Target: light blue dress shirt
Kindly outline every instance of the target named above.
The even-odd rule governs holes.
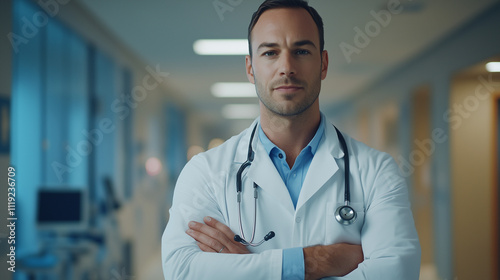
[[[294,207],[296,206],[301,189],[308,170],[321,139],[323,137],[325,128],[325,118],[322,113],[319,127],[310,143],[301,151],[291,169],[286,161],[286,154],[267,138],[260,125],[258,135],[260,140],[286,186],[290,194]],[[303,250],[301,247],[283,249],[282,270],[282,280],[300,279],[304,279],[305,273]]]

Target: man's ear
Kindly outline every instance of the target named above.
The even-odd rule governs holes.
[[[245,58],[246,70],[246,74],[249,81],[250,82],[253,84],[255,84],[255,82],[252,65],[251,57],[250,55],[246,55]]]
[[[322,57],[322,61],[321,76],[321,80],[324,80],[326,77],[328,69],[329,58],[328,57],[328,52],[325,50],[323,50]]]

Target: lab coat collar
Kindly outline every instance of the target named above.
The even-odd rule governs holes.
[[[296,208],[297,210],[309,200],[315,193],[319,191],[332,176],[337,172],[339,168],[336,162],[335,158],[340,159],[345,155],[340,147],[340,143],[335,128],[327,121],[325,127],[325,131],[308,171],[300,193]],[[258,139],[258,135],[255,134],[252,147],[255,153],[254,161],[248,169],[247,176],[261,187],[265,191],[270,193],[265,195],[271,195],[277,199],[282,205],[286,205],[288,209],[294,210],[293,203],[285,185],[266,151]],[[249,128],[242,132],[241,137],[236,150],[234,161],[235,164],[240,164],[246,161],[250,136],[253,129],[260,121],[260,116],[252,124]]]
[[[326,148],[326,152],[330,154],[334,157],[338,159],[343,157],[344,153],[341,148],[339,139],[335,127],[331,123],[327,121],[325,125],[325,134],[322,140],[327,147]]]
[[[256,183],[262,190],[266,196],[274,197],[278,203],[285,206],[293,216],[294,208],[293,203],[286,187],[274,165],[259,139],[256,131],[252,145],[255,155],[252,163],[242,175],[247,177],[252,181]],[[234,162],[236,171],[247,159],[248,151],[248,146],[252,130],[260,121],[260,116],[252,124],[252,125],[241,134],[235,155]]]
[[[328,146],[326,151],[322,151],[328,153],[337,158],[342,158],[344,154],[340,148],[340,143],[336,131],[334,127],[326,118],[323,113],[321,113],[322,117],[326,120],[325,125],[325,131],[320,143]],[[240,138],[235,155],[234,160],[235,163],[241,163],[245,162],[247,158],[248,146],[248,142],[250,139],[251,133],[256,124],[257,125],[260,124],[260,117],[257,117],[252,123],[249,128],[248,128],[242,132]],[[257,146],[261,144],[258,138],[258,131],[256,131],[252,147],[255,151]]]
[[[278,203],[284,206],[293,216],[294,206],[287,188],[274,164],[262,144],[258,140],[254,143],[256,144],[255,158],[252,164],[249,168],[247,176],[261,188],[265,196],[272,197]]]
[[[240,134],[240,138],[237,145],[234,159],[234,163],[239,164],[243,163],[247,160],[248,150],[248,146],[251,134],[252,131],[254,127],[260,123],[260,116],[253,121],[253,122],[250,127],[245,130]],[[252,146],[255,152],[258,140],[258,134],[257,136],[258,131],[256,131],[255,134],[253,141]]]
[[[339,169],[338,165],[335,159],[339,159],[343,157],[344,153],[340,147],[340,143],[334,126],[327,122],[325,129],[325,134],[319,145],[318,149],[315,154],[312,161],[303,184],[296,206],[297,211],[304,205],[306,204],[308,200],[316,194]]]
[[[292,200],[284,183],[270,158],[259,139],[258,133],[256,130],[252,145],[255,155],[252,163],[243,174],[243,176],[247,176],[250,180],[254,182],[262,189],[263,195],[272,197],[280,204],[290,211],[293,216],[294,208]],[[259,125],[260,117],[259,117],[240,135],[234,159],[235,169],[236,170],[247,160],[248,152],[248,144],[250,140],[250,136],[255,125]]]

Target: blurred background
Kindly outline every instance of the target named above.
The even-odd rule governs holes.
[[[14,182],[15,200],[9,200],[8,184],[2,184],[0,220],[8,226],[0,226],[0,279],[161,279],[160,238],[168,219],[168,213],[177,176],[191,156],[219,144],[247,127],[258,114],[256,93],[248,83],[243,66],[248,22],[261,1],[239,0],[181,1],[177,0],[37,0],[1,0],[0,5],[0,174],[1,182]],[[325,49],[329,51],[330,67],[320,95],[321,108],[331,122],[360,141],[391,154],[399,164],[410,189],[413,212],[422,247],[421,279],[499,279],[499,254],[500,92],[500,3],[496,0],[381,0],[359,1],[311,0],[310,4],[318,10],[325,23]],[[228,42],[207,50],[205,40],[243,39],[243,51],[227,54],[237,49],[238,41]]]

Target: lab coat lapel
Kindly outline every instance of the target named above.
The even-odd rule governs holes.
[[[339,169],[335,158],[340,158],[345,156],[340,148],[340,144],[335,129],[331,124],[327,123],[325,127],[325,133],[317,149],[307,173],[304,181],[302,187],[297,204],[297,210],[302,206],[317,192],[322,188],[325,184]]]
[[[254,143],[255,151],[255,158],[249,169],[248,176],[254,182],[261,188],[264,195],[273,197],[275,201],[281,204],[292,213],[294,212],[294,207],[289,193],[281,177],[275,167],[269,156],[260,142],[257,139]]]

